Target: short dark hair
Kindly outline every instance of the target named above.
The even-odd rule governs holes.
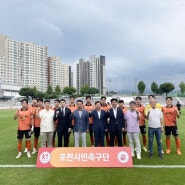
[[[60,103],[61,101],[66,102],[65,99],[60,99]]]
[[[22,99],[21,102],[22,103],[25,101],[28,105],[28,100],[26,99]]]
[[[136,105],[136,102],[134,101],[130,101],[129,105],[130,104],[131,105],[132,104]]]
[[[151,98],[155,98],[155,96],[153,95],[148,95],[148,98],[153,97]]]
[[[75,99],[75,96],[72,95],[68,98],[72,99],[71,98]]]
[[[119,100],[118,103],[124,103],[124,100]]]
[[[43,99],[42,98],[38,98],[37,101],[38,103],[39,101],[43,102]]]
[[[55,99],[54,102],[58,102],[59,104],[60,100],[59,99]]]
[[[91,96],[89,94],[88,96],[87,94],[86,99],[90,98],[91,100]]]
[[[44,103],[50,103],[50,101],[51,100],[48,99],[44,100]]]
[[[112,98],[111,101],[111,103],[114,101],[118,102],[119,101],[115,98]]]
[[[143,99],[139,96],[138,95],[135,99],[135,100],[139,100],[137,99],[141,100]]]
[[[107,97],[103,96],[99,99],[103,100],[101,99],[107,99],[105,98]]]
[[[172,102],[173,98],[169,96],[165,98],[167,99],[165,100],[170,99]]]
[[[32,100],[36,99],[37,101],[37,98],[36,97],[32,97]]]
[[[100,101],[96,101],[95,104],[96,105],[98,103],[102,104],[101,103]]]
[[[79,100],[76,101],[76,103],[81,102],[83,105],[83,101],[79,99]]]

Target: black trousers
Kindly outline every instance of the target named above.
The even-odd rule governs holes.
[[[62,140],[64,137],[64,147],[68,147],[68,143],[69,137],[68,130],[64,130],[66,131],[57,131],[58,141],[58,147],[62,147]]]

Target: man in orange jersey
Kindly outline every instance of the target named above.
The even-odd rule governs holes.
[[[177,107],[172,104],[172,97],[166,97],[166,106],[162,108],[163,115],[164,119],[165,128],[166,142],[167,150],[166,148],[166,153],[169,154],[171,152],[170,147],[170,138],[171,132],[173,136],[174,136],[176,144],[177,150],[177,154],[180,155],[181,155],[180,146],[180,140],[178,136],[177,120],[175,119],[180,117],[180,114],[177,108]]]
[[[41,121],[39,117],[39,112],[44,109],[43,104],[43,99],[37,99],[37,108],[36,106],[35,111],[33,115],[34,121],[34,145],[33,150],[31,154],[33,154],[37,153],[38,149],[38,141],[40,134],[40,121]]]
[[[107,112],[111,107],[111,106],[106,103],[106,98],[107,97],[103,96],[101,98],[101,109]],[[107,146],[110,146],[110,139],[109,132],[105,132]]]
[[[71,110],[71,114],[72,113],[77,109],[77,106],[75,104],[75,98],[72,94],[69,98],[69,105],[67,105],[65,106]],[[71,124],[71,129],[73,129],[74,121],[74,119],[72,119],[71,122],[72,126]],[[71,142],[70,141],[70,137],[71,131],[69,133],[69,137],[68,142]],[[69,143],[68,143],[68,144],[69,147]]]
[[[29,108],[28,110],[28,101],[27,99],[23,99],[21,102],[21,104],[22,108],[16,112],[14,116],[14,120],[18,119],[18,129],[17,133],[18,143],[18,154],[16,158],[20,158],[22,155],[22,151],[21,153],[22,147],[22,141],[24,134],[26,139],[27,157],[30,158],[31,156],[30,152],[31,148],[31,132],[33,131],[33,114]],[[30,126],[32,126],[32,128],[30,131]],[[32,125],[30,125],[30,121],[31,119],[31,123]]]
[[[124,100],[119,100],[118,103],[118,107],[121,108],[125,116],[126,111],[128,110],[124,105]],[[123,131],[123,146],[126,146],[127,140],[126,136],[127,132],[128,131]]]
[[[142,98],[139,96],[135,98],[136,102],[136,109],[140,114],[139,125],[141,134],[142,134],[143,145],[143,149],[146,153],[147,151],[146,144],[147,146],[146,132],[145,117],[144,110],[145,112],[145,106],[141,104]]]
[[[92,96],[88,95],[86,97],[86,105],[85,103],[84,108],[87,112],[91,113],[92,109],[93,111],[95,107],[91,102],[91,97]],[[92,121],[93,123],[92,117],[89,117],[89,131],[90,137],[91,145],[94,146],[94,139],[92,125]]]
[[[60,100],[59,99],[55,99],[54,102],[54,107],[51,108],[55,111],[59,109],[60,107]],[[56,130],[55,128],[53,135],[52,146],[55,147],[55,142],[56,134]],[[57,119],[55,122],[57,127],[58,121]]]
[[[32,97],[32,104],[30,105],[28,105],[28,110],[29,108],[31,112],[34,113],[37,106],[37,98],[36,97]],[[24,152],[27,153],[27,148],[25,148]],[[31,123],[31,120],[30,121]],[[26,141],[25,140],[25,142],[26,142]]]

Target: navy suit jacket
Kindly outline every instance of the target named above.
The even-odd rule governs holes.
[[[115,118],[113,110],[113,108],[111,108],[108,112],[108,117],[110,118],[109,125],[109,130],[110,132],[114,132],[116,128],[116,126],[118,127],[118,131],[121,131],[123,127],[124,129],[125,127],[125,123],[124,114],[122,110],[123,109],[117,108],[117,114],[116,118]]]
[[[105,129],[108,129],[107,117],[108,115],[106,114],[108,113],[103,110],[101,110],[100,117],[101,118],[99,118],[97,110],[93,110],[90,115],[93,119],[92,127],[93,131],[95,131],[99,129],[99,127],[101,131],[105,131]]]
[[[77,131],[86,132],[88,129],[89,131],[89,114],[86,110],[82,109],[82,114],[80,118],[79,113],[78,109],[77,109],[73,112],[72,117],[73,120],[74,118],[74,124],[73,128],[74,132],[79,132]]]
[[[69,108],[65,107],[64,110],[65,108],[64,113],[65,113],[63,117],[62,113],[61,108],[60,108],[56,110],[55,111],[54,117],[54,121],[58,120],[58,121],[57,125],[56,130],[61,132],[62,131],[68,131],[68,128],[71,128],[71,110]],[[58,116],[56,116],[56,111],[60,111],[59,112]]]

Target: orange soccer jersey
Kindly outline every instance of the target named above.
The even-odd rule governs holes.
[[[139,120],[139,126],[144,126],[145,124],[145,107],[142,105],[138,106],[136,106],[136,109],[139,113],[140,111],[140,116],[141,116]]]
[[[107,111],[112,107],[107,104],[103,105],[101,105],[101,109],[107,112]]]
[[[30,109],[22,110],[21,108],[20,111],[19,109],[17,113],[18,119],[18,130],[29,130],[31,125],[30,119],[31,121],[32,119],[32,111],[31,113]]]
[[[162,108],[162,109],[164,120],[165,127],[166,126],[176,126],[177,122],[176,119],[177,115],[177,111],[178,111],[176,106],[166,107],[168,106]]]
[[[94,110],[95,106],[92,104],[88,105],[86,104],[85,103],[84,108],[87,112],[92,112],[90,111]],[[93,118],[91,117],[89,117],[89,124],[92,124],[93,122]]]
[[[40,120],[39,116],[39,112],[45,108],[43,107],[37,107],[35,108],[34,117],[34,126],[36,127],[40,127],[41,118]]]
[[[71,105],[67,105],[67,106],[71,111],[72,114],[77,108],[77,106],[76,105],[72,106]],[[71,124],[74,125],[74,119],[72,119]]]

